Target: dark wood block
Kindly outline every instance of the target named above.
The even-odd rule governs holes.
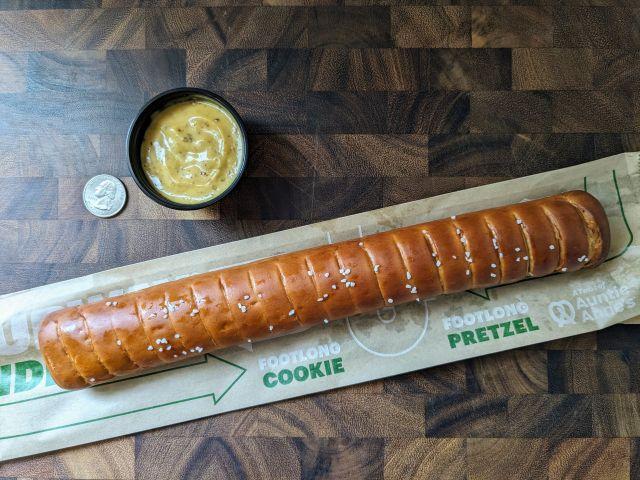
[[[266,87],[270,90],[303,91],[309,89],[310,68],[311,56],[310,50],[304,49],[269,49],[267,54],[266,79]],[[249,71],[245,75],[253,75]]]
[[[298,7],[264,7],[236,7],[214,10],[214,15],[222,20],[226,42],[226,48],[303,48],[308,46],[308,18],[311,13],[306,9]]]
[[[107,52],[107,70],[106,79],[108,90],[118,92],[123,95],[149,98],[168,89],[186,86],[186,60],[184,50],[170,49],[159,50],[111,50]]]
[[[313,197],[313,178],[278,177],[256,178],[247,177],[240,182],[233,193],[235,198],[242,199],[237,206],[239,219],[259,220],[292,219],[307,219],[311,216]]]
[[[106,134],[126,132],[130,123],[135,116],[143,102],[142,97],[128,97],[111,93],[85,92],[34,92],[21,94],[0,94],[0,135],[10,134],[27,135],[32,134],[35,129],[55,135]]]
[[[525,48],[513,50],[513,90],[585,90],[592,88],[594,64],[593,53],[591,49],[540,49]]]
[[[96,154],[99,158],[99,164],[89,164],[97,169],[97,173],[106,173],[118,176],[130,176],[128,151],[126,141],[126,131],[124,130],[119,134],[107,134],[95,136],[89,135],[89,139],[97,138],[95,145]],[[93,171],[88,171],[83,175],[90,175]],[[80,173],[70,174],[68,176],[76,176]]]
[[[522,6],[488,7],[472,7],[472,47],[478,48],[550,47],[553,43],[553,23],[552,8],[539,6]]]
[[[481,437],[502,437],[507,435],[508,429],[508,414],[507,405],[508,397],[492,395],[441,395],[443,396],[427,397],[425,419],[427,437],[464,437],[468,438]]]
[[[420,89],[421,68],[419,51],[411,49],[350,49],[349,54],[349,64],[347,89],[357,91],[411,91]]]
[[[109,269],[120,265],[105,263],[30,263],[4,263],[0,264],[0,295],[36,287],[42,285],[58,282],[91,274]],[[2,472],[2,465],[0,465],[0,472]]]
[[[329,8],[323,7],[315,7],[309,11],[308,44],[309,48],[334,48],[338,47],[353,48],[387,48],[393,46],[391,35],[389,8],[383,7],[333,7]]]
[[[516,133],[520,132],[535,133],[551,132],[551,96],[546,92],[471,92],[471,111],[469,121],[469,130],[474,133]]]
[[[102,5],[104,8],[123,7],[131,7],[133,6],[149,8],[170,7],[211,7],[236,6],[258,6],[264,3],[260,0],[102,0]]]
[[[640,151],[640,134],[626,134],[622,133],[602,134],[598,133],[593,135],[594,143],[594,158],[601,158],[625,152]]]
[[[465,133],[469,132],[470,99],[467,92],[430,91],[432,92],[413,92],[389,93],[389,116],[388,125],[389,131],[400,133],[449,134]]]
[[[629,439],[631,463],[630,468],[630,478],[638,478],[640,475],[640,438]]]
[[[428,438],[416,438],[414,439],[394,439],[386,442],[384,455],[385,461],[384,470],[385,478],[413,478],[459,480],[466,480],[466,462],[462,461],[465,456],[465,440],[453,438],[434,439]]]
[[[547,478],[547,464],[550,452],[548,439],[516,439],[486,438],[469,438],[466,443],[467,465],[468,478],[480,480],[493,480],[497,478],[521,478],[540,479]]]
[[[27,57],[26,77],[27,81],[27,90],[33,91],[74,92],[72,91],[104,92],[107,88],[107,74],[106,51],[99,51],[89,50],[87,51],[78,51],[30,52]]]
[[[517,135],[495,134],[470,134],[468,135],[434,135],[429,137],[429,171],[431,175],[448,177],[453,176],[468,176],[481,178],[487,176],[507,178],[533,174],[593,160],[593,136],[584,134],[521,134]]]
[[[572,478],[590,480],[622,480],[636,477],[629,477],[630,462],[629,439],[622,439],[576,438],[564,440],[554,447],[549,463],[549,480],[556,480]]]
[[[448,177],[432,177],[384,178],[384,206],[394,205],[430,197],[459,190],[465,188],[465,178],[460,176]]]
[[[191,8],[187,10],[176,8],[158,9],[150,12],[146,30],[146,42],[148,48],[175,48],[198,49],[209,51],[213,49],[228,48],[250,49],[280,47],[290,47],[303,48],[307,46],[307,10],[295,7],[281,7],[244,6],[236,7]]]
[[[249,140],[249,160],[245,172],[245,176],[260,177],[314,177],[316,173],[317,138],[313,135],[288,135],[250,135]],[[328,173],[323,171],[324,176]]]
[[[391,26],[394,43],[397,47],[408,48],[424,47],[429,48],[464,48],[471,47],[471,8],[463,6],[399,6],[391,8]]]
[[[301,93],[285,91],[268,92],[264,91],[250,91],[244,92],[220,92],[235,108],[243,118],[249,134],[284,133],[310,133],[314,130],[308,127],[306,106],[307,98]]]
[[[0,93],[18,93],[26,91],[27,81],[27,72],[28,58],[29,54],[25,52],[0,52]]]
[[[395,438],[420,437],[424,434],[424,397],[409,395],[368,394],[356,393],[351,395],[328,394],[302,397],[256,408],[247,409],[185,423],[168,428],[158,429],[139,434],[140,437],[171,439],[178,437],[237,436],[252,437],[329,437],[362,438],[382,437]]]
[[[593,84],[596,89],[603,90],[621,89],[628,91],[640,91],[640,50],[594,50],[594,69]]]
[[[590,161],[597,158],[594,154],[594,138],[592,134],[521,134],[514,137],[512,145],[512,151],[514,163],[519,166],[523,175],[531,174],[565,167]],[[563,342],[568,340],[559,340]]]
[[[384,455],[384,438],[364,438],[358,439],[336,438],[293,439],[301,465],[301,479],[330,478],[356,478],[383,479]]]
[[[317,154],[314,161],[315,169],[324,177],[347,177],[351,176],[360,177],[424,177],[428,171],[427,146],[427,137],[423,135],[377,135],[358,134],[354,135],[317,135]]]
[[[36,478],[41,477],[53,477],[54,473],[55,458],[54,455],[43,455],[34,457],[17,459],[3,462],[0,466],[0,475],[4,478],[10,479],[19,476],[27,475]]]
[[[58,213],[57,205],[58,195],[58,180],[54,178],[0,178],[0,220],[41,220],[57,218]]]
[[[311,53],[310,76],[311,90],[322,91],[338,91],[342,90],[359,91],[404,91],[419,90],[425,81],[426,69],[426,59],[418,49],[378,48],[349,49],[339,48],[315,49]]]
[[[547,352],[540,350],[515,350],[477,358],[466,361],[466,378],[467,388],[469,392],[499,395],[511,395],[535,393],[546,393],[548,389],[547,380]]]
[[[0,251],[0,263],[98,263],[97,252],[95,247],[98,231],[97,221],[88,222],[76,221],[42,220],[2,220],[0,224],[0,243],[3,247]],[[69,248],[69,239],[74,239],[73,248]]]
[[[374,177],[353,177],[317,177],[314,182],[313,209],[312,221],[317,221],[344,216],[383,207],[383,179]]]
[[[577,7],[559,7],[554,10],[554,46],[561,47],[626,48],[640,48],[640,10],[631,8]]]
[[[448,177],[453,176],[475,176],[480,177],[488,175],[503,176],[509,177],[518,175],[522,168],[513,161],[511,146],[513,139],[511,135],[487,135],[469,134],[467,135],[435,135],[429,137],[429,170],[431,175]]]
[[[277,6],[303,6],[307,7],[324,6],[338,6],[342,5],[342,0],[262,0],[262,5]]]
[[[552,439],[571,437],[589,437],[593,435],[594,427],[592,421],[592,397],[581,395],[556,395],[540,394],[536,395],[510,396],[508,403],[508,429],[510,437],[548,437]]]
[[[222,12],[204,8],[190,8],[186,16],[184,10],[176,8],[160,8],[162,9],[146,10],[147,15],[145,32],[146,48],[175,48],[200,49],[206,51],[223,49],[226,42],[226,33],[225,24],[222,18]]]
[[[595,436],[602,437],[636,437],[640,436],[640,412],[638,408],[638,404],[640,397],[634,393],[632,394],[619,394],[597,395],[593,395],[593,423]]]
[[[175,438],[171,442],[138,436],[136,440],[136,478],[145,479],[165,478],[238,479],[251,477],[270,478],[300,478],[301,470],[298,448],[292,439],[282,438],[223,438],[219,437],[199,438]],[[274,461],[278,463],[277,473],[270,466]]]
[[[387,6],[394,7],[417,6],[434,6],[441,5],[446,6],[458,3],[465,3],[459,0],[383,0],[343,0],[345,5],[362,6]]]
[[[117,438],[63,450],[52,454],[54,463],[54,473],[53,478],[105,478],[122,479],[135,478],[135,441],[133,436]]]
[[[54,10],[29,10],[0,12],[0,31],[6,32],[0,36],[3,51],[66,50],[140,49],[145,47],[144,11],[136,9],[78,9],[68,10],[56,9]]]
[[[98,135],[56,135],[38,136],[35,131],[30,135],[0,135],[0,156],[3,166],[0,176],[5,177],[52,177],[96,174],[105,172],[107,162],[100,161],[100,139]]]
[[[598,350],[629,350],[640,349],[640,328],[638,328],[634,325],[615,325],[597,332],[597,342]]]
[[[310,55],[310,67],[309,78],[311,90],[320,91],[334,91],[347,90],[349,82],[349,49],[343,48],[329,48],[325,49],[312,49]]]
[[[428,77],[428,85],[429,89],[456,90],[507,90],[511,88],[511,51],[507,49],[432,49],[424,52],[428,57],[429,72]]]
[[[380,48],[358,49],[329,48],[331,49],[315,49],[311,52],[310,61],[310,86],[313,91],[408,91],[419,90],[424,82],[423,78],[426,74],[426,65],[423,61],[423,57],[417,49]]]
[[[265,90],[267,83],[267,51],[258,49],[226,49],[213,51],[193,50],[187,51],[187,66],[186,81],[189,86],[205,88],[215,91],[225,90]]]
[[[96,8],[101,6],[101,0],[5,0],[0,5],[0,10],[23,10],[46,9],[65,9]]]
[[[549,361],[548,369],[549,381],[549,392],[554,393],[571,393],[582,394],[605,393],[627,393],[631,391],[630,370],[630,362],[627,354],[623,351],[592,351],[588,350],[574,351],[548,351]]]
[[[420,394],[424,395],[465,393],[466,389],[466,376],[464,363],[460,362],[453,363],[422,370],[390,378],[384,381],[384,389],[385,393],[396,394]]]
[[[308,119],[309,130],[316,133],[383,133],[387,131],[388,109],[388,95],[383,92],[360,93],[342,92],[310,92],[306,99],[306,107]]]
[[[92,249],[88,252],[85,261],[89,261],[122,265],[165,256],[170,254],[193,250],[240,239],[245,237],[241,229],[230,222],[223,221],[159,220],[151,222],[147,220],[138,220],[114,219],[110,221],[97,221],[95,243],[91,245]],[[100,246],[114,244],[127,244],[127,249],[107,250]],[[149,249],[148,244],[153,244],[155,249]]]
[[[562,92],[552,92],[553,131],[561,133],[580,132],[640,132],[640,118],[635,117],[633,101],[629,100],[629,95],[624,92],[596,92],[564,91]]]

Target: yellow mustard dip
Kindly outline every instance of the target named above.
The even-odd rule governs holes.
[[[198,204],[213,199],[225,191],[238,175],[243,153],[242,134],[239,125],[226,109],[214,101],[200,96],[170,105],[153,114],[151,122],[145,133],[141,149],[142,167],[147,177],[161,195],[177,203],[186,204]]]

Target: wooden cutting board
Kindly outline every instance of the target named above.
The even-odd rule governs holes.
[[[329,0],[218,0],[215,7],[154,8],[192,2],[167,0],[144,8],[123,8],[133,3],[117,0],[7,1],[0,8],[0,22],[0,294],[147,259],[482,184],[558,168],[640,148],[640,10],[629,0],[626,7],[555,6],[551,0],[540,6],[410,6],[411,1]],[[43,478],[392,478],[497,479],[530,478],[624,479],[640,477],[640,327],[617,326],[603,332],[450,365],[351,388],[234,413],[56,453],[0,464],[0,477]],[[145,99],[165,89],[181,85],[199,86],[223,93],[245,118],[250,132],[251,165],[235,192],[210,210],[188,213],[163,209],[147,200],[128,177],[124,142],[128,125]],[[130,193],[127,209],[114,220],[97,220],[85,211],[79,196],[86,179],[101,172],[121,176]]]

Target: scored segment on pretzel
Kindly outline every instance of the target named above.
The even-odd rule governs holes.
[[[262,340],[384,307],[466,290],[512,283],[528,277],[537,277],[597,266],[605,260],[610,244],[609,224],[601,203],[584,191],[573,191],[532,201],[465,214],[376,234],[357,239],[285,254],[251,263],[185,278],[90,304],[72,307],[51,313],[43,320],[39,334],[39,344],[52,378],[63,388],[76,389],[230,346]]]

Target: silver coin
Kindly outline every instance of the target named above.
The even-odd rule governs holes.
[[[90,179],[85,185],[83,192],[83,202],[88,211],[95,216],[105,218],[111,217],[119,213],[125,205],[127,195],[124,185],[120,180],[113,176],[105,174],[101,174]]]

